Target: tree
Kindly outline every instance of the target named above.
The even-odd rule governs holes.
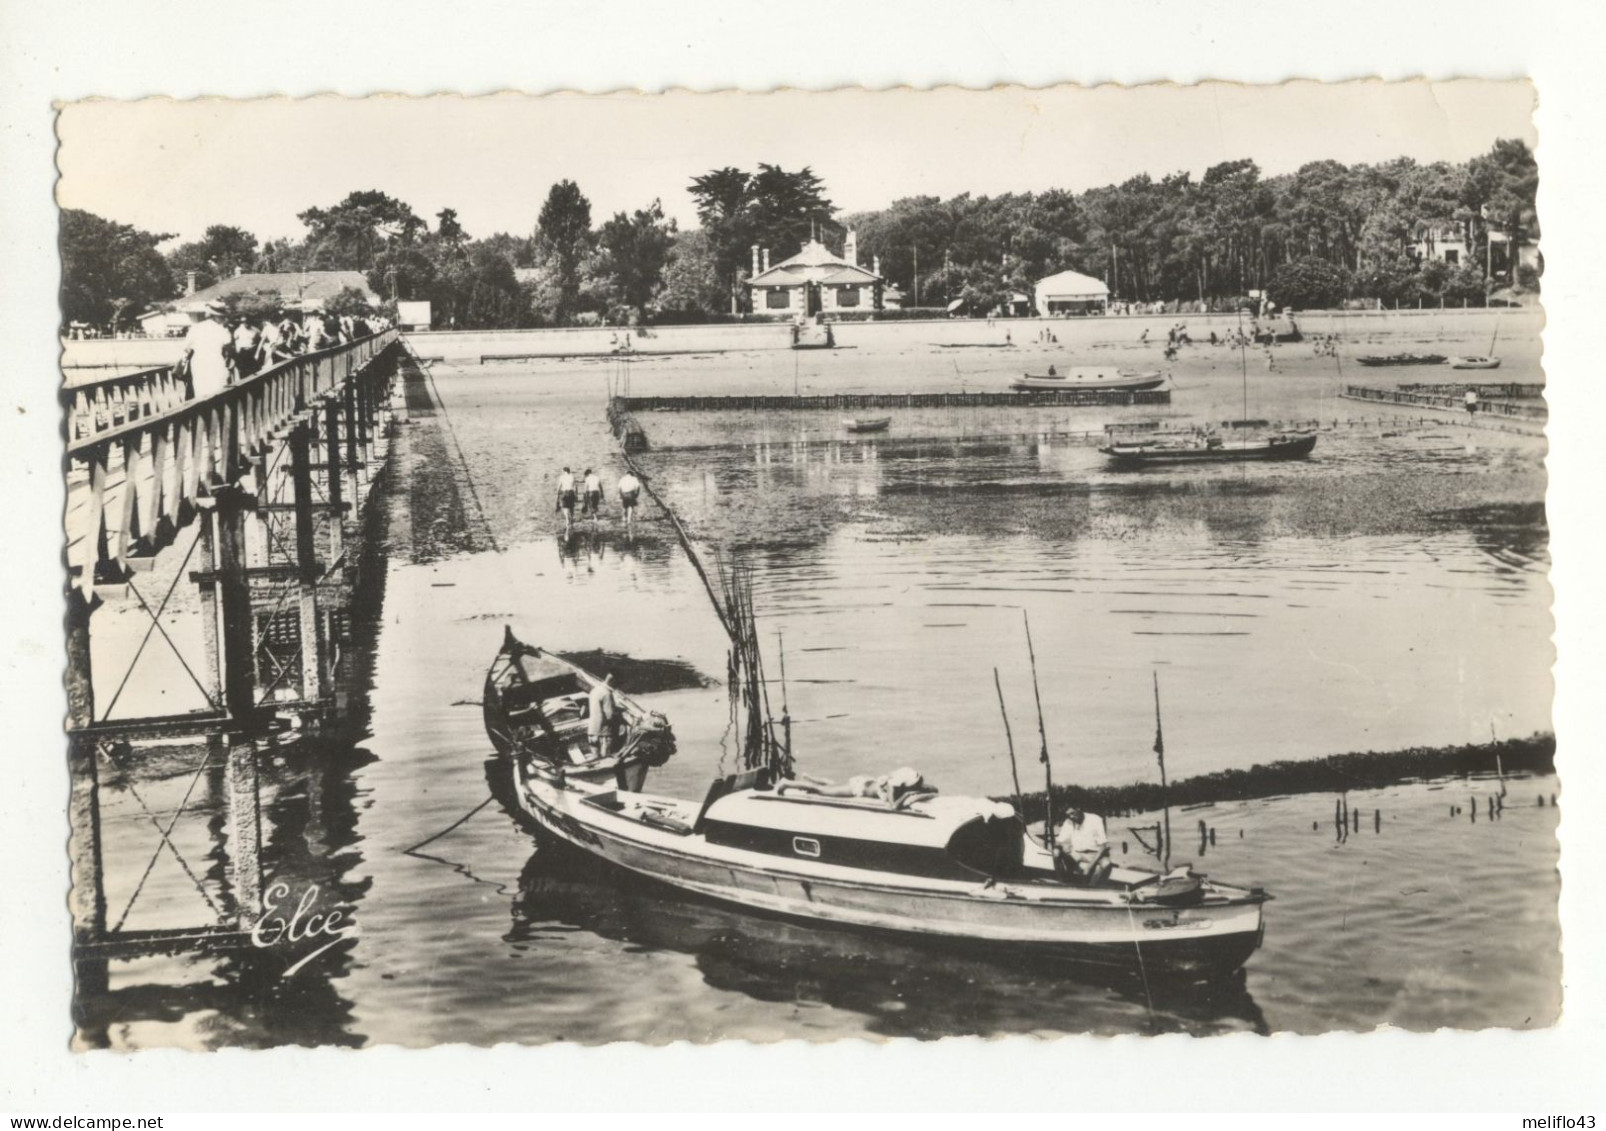
[[[179,292],[157,245],[174,237],[168,234],[154,234],[107,220],[83,210],[66,209],[61,212],[60,243],[62,274],[60,297],[63,319],[104,325],[128,311],[139,311],[150,305],[173,297]]]
[[[672,247],[663,277],[663,286],[658,298],[659,309],[664,312],[709,314],[722,312],[727,292],[721,278],[708,234],[700,228],[679,234]]]
[[[1280,305],[1305,310],[1337,306],[1347,294],[1350,283],[1350,274],[1342,265],[1314,256],[1306,256],[1280,266],[1271,279],[1270,292],[1272,299]]]
[[[207,228],[202,239],[181,245],[168,254],[167,258],[177,285],[186,285],[190,271],[195,273],[197,289],[204,288],[242,272],[254,270],[256,266],[258,241],[255,236],[241,228],[225,225],[214,225]]]
[[[554,300],[551,317],[559,324],[567,324],[579,308],[581,267],[592,246],[591,204],[575,182],[566,179],[552,185],[539,214],[535,239],[538,257],[550,273]]]
[[[382,252],[371,270],[366,273],[366,279],[371,289],[377,294],[405,301],[430,297],[430,290],[435,285],[438,273],[437,262],[419,248],[399,247]]]
[[[306,268],[371,271],[384,250],[413,245],[427,228],[427,224],[404,203],[377,190],[352,192],[342,202],[327,209],[311,208],[297,215],[308,228]]]
[[[649,306],[662,288],[664,272],[675,237],[675,221],[665,219],[660,200],[654,200],[650,207],[630,215],[620,211],[603,225],[598,234],[599,260],[595,271],[604,284],[609,305],[626,308],[639,320],[644,320]]]
[[[347,286],[323,302],[325,313],[336,316],[366,317],[373,313],[373,307],[366,293],[357,287]]]
[[[694,178],[688,190],[694,199],[702,228],[710,241],[719,275],[728,289],[732,311],[740,306],[742,277],[749,264],[750,249],[755,245],[768,248],[780,260],[795,254],[811,231],[819,231],[822,226],[835,230],[831,218],[836,209],[825,195],[825,185],[808,166],[794,173],[761,162],[755,175],[733,167],[724,167]]]

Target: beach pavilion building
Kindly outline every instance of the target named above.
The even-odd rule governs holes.
[[[849,231],[842,256],[837,256],[816,240],[811,240],[794,256],[773,266],[768,265],[768,253],[753,247],[753,270],[748,282],[753,313],[811,317],[816,314],[880,310],[883,304],[884,279],[880,276],[878,262],[873,270],[857,265],[856,235]]]
[[[1072,271],[1065,271],[1040,280],[1035,287],[1035,306],[1040,316],[1105,314],[1109,299],[1109,287],[1098,279]]]

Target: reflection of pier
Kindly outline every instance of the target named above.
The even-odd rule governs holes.
[[[338,711],[352,597],[359,583],[365,507],[385,459],[400,345],[393,331],[281,363],[203,400],[189,400],[186,384],[168,367],[75,384],[62,391],[67,423],[67,674],[75,952],[79,1001],[107,989],[108,961],[192,950],[244,947],[263,906],[264,752],[287,727],[313,733]],[[194,893],[192,922],[175,922],[170,906],[131,920],[141,896],[173,876],[152,874],[165,855],[176,862]],[[108,891],[107,860],[133,868],[127,890]],[[145,844],[129,844],[129,829],[144,829]],[[169,678],[144,670],[165,661]],[[113,856],[105,848],[114,826],[118,843]]]

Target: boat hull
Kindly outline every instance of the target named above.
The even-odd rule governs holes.
[[[922,885],[877,883],[841,875],[842,869],[816,868],[740,850],[688,851],[690,839],[659,831],[630,829],[626,820],[581,811],[581,794],[530,778],[519,785],[520,805],[545,833],[615,867],[718,902],[799,921],[891,933],[996,951],[1024,952],[1093,967],[1190,976],[1218,975],[1239,968],[1259,945],[1263,934],[1262,899],[1254,895],[1178,908],[1127,900],[1116,890],[1043,898],[1024,892],[1026,885],[931,881]]]
[[[1446,356],[1433,354],[1421,355],[1402,354],[1403,355],[1372,355],[1356,357],[1356,362],[1362,366],[1373,367],[1428,365],[1443,365],[1447,360]]]
[[[1079,379],[1073,376],[1066,377],[1026,375],[1012,380],[1010,386],[1014,391],[1075,390],[1114,391],[1144,391],[1158,388],[1166,382],[1165,374],[1144,374],[1106,379]]]
[[[1141,466],[1184,463],[1293,460],[1309,456],[1315,447],[1317,436],[1313,433],[1284,442],[1260,444],[1183,447],[1174,448],[1113,445],[1099,449],[1117,464],[1125,466]]]
[[[1456,357],[1451,359],[1449,364],[1452,369],[1465,370],[1492,370],[1500,367],[1501,359],[1484,357]]]

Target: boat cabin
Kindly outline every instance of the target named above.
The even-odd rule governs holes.
[[[1009,804],[973,798],[928,796],[896,809],[872,799],[832,798],[803,793],[780,795],[768,790],[748,788],[711,796],[696,825],[709,843],[775,856],[900,875],[963,880],[993,878],[1019,872],[1022,863],[1023,839],[1021,822]]]

